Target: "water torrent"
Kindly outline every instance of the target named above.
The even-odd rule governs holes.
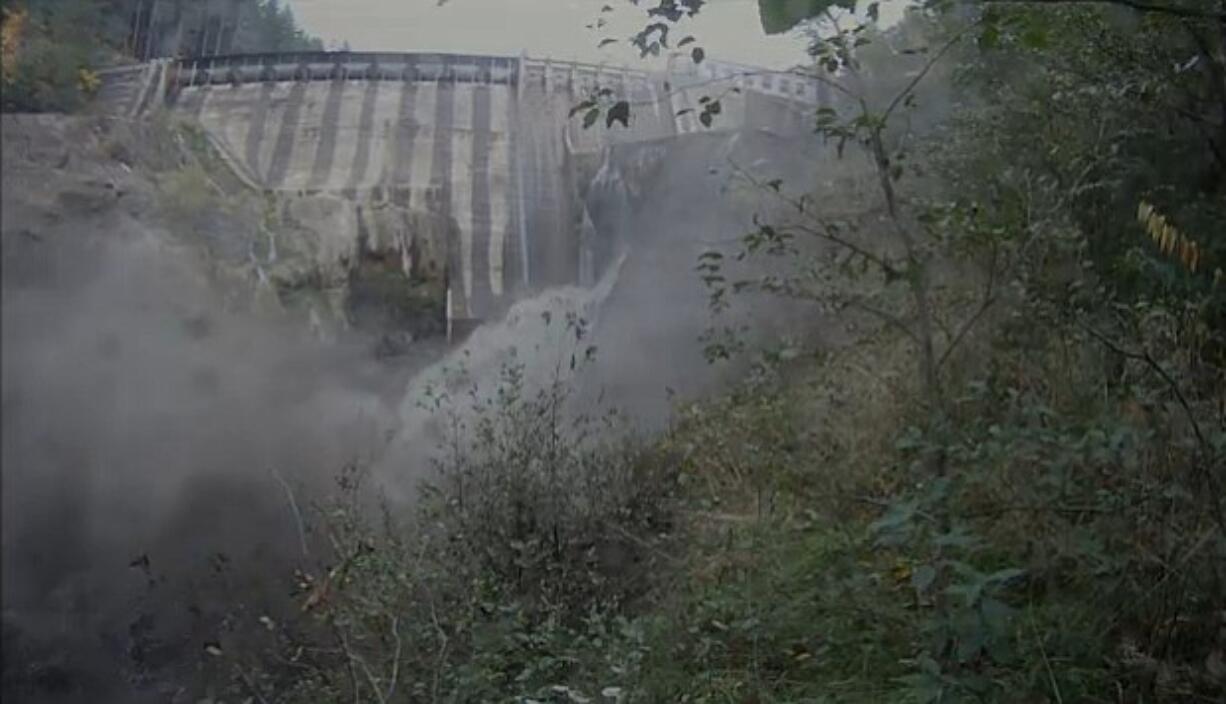
[[[601,311],[615,288],[627,257],[622,255],[592,287],[567,286],[550,289],[515,303],[501,320],[481,325],[464,342],[412,377],[400,402],[396,429],[374,464],[374,475],[386,497],[407,502],[413,495],[413,480],[419,479],[441,442],[438,410],[428,402],[445,394],[458,412],[495,394],[504,364],[522,365],[524,388],[529,394],[549,384],[557,374],[569,371],[571,355],[583,355],[592,340],[600,340]]]

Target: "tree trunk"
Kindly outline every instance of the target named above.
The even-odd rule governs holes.
[[[1217,83],[1220,113],[1219,118],[1219,133],[1218,144],[1221,153],[1226,153],[1226,21],[1219,21],[1219,55],[1216,60],[1217,71],[1214,79]],[[1226,187],[1226,172],[1219,180],[1219,189]],[[1219,6],[1223,14],[1226,14],[1226,0],[1219,0]],[[1226,171],[1226,165],[1223,165],[1223,171]]]
[[[876,128],[869,139],[881,188],[886,201],[887,212],[904,247],[908,262],[907,277],[916,309],[917,334],[920,350],[920,372],[925,398],[932,410],[936,411],[943,407],[934,346],[933,323],[928,266],[911,231],[901,221],[897,206],[897,198],[891,177],[889,160],[882,139],[881,128]]]
[[[154,0],[150,11],[146,35],[146,45],[143,60],[148,61],[153,58],[159,47],[157,32],[157,23],[159,12],[160,0]]]

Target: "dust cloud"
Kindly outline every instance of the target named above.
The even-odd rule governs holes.
[[[357,346],[324,347],[301,331],[228,311],[185,262],[158,248],[133,242],[100,243],[83,234],[78,249],[62,249],[54,264],[57,273],[40,284],[6,281],[3,296],[3,565],[5,690],[32,679],[41,691],[75,696],[86,682],[91,702],[110,688],[121,701],[125,683],[113,681],[116,671],[135,678],[149,664],[142,639],[197,654],[201,641],[170,643],[218,627],[204,603],[211,598],[204,585],[191,583],[221,560],[248,574],[283,579],[298,556],[300,540],[282,480],[306,494],[323,488],[343,465],[361,461],[378,440],[379,420],[390,416]],[[172,612],[145,613],[154,584]]]
[[[445,368],[464,363],[477,386],[490,391],[501,365],[513,354],[539,383],[567,365],[568,355],[594,347],[595,362],[573,383],[582,402],[623,408],[641,431],[667,423],[672,395],[692,396],[714,389],[731,370],[706,364],[698,336],[709,323],[706,292],[692,268],[700,251],[744,234],[754,207],[725,198],[728,159],[788,154],[788,145],[695,141],[669,154],[633,191],[619,194],[617,153],[610,153],[601,186],[588,196],[610,265],[594,287],[549,290],[519,303],[420,373],[386,366],[355,340],[319,341],[302,326],[232,310],[200,273],[201,262],[172,248],[155,232],[117,234],[81,223],[54,244],[6,225],[3,299],[3,489],[4,693],[38,692],[33,700],[55,702],[168,701],[179,684],[201,676],[202,648],[232,624],[236,601],[250,612],[281,614],[292,608],[293,569],[327,561],[322,537],[310,531],[310,515],[346,467],[373,467],[376,488],[402,510],[410,510],[414,485],[424,476],[438,436],[417,401]],[[785,333],[797,314],[777,300],[752,312],[761,335]],[[565,326],[568,313],[584,319],[587,333],[580,346]]]

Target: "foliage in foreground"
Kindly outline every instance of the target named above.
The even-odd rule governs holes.
[[[414,525],[367,525],[355,505],[341,506],[327,518],[336,552],[331,571],[303,580],[306,615],[277,624],[255,650],[225,641],[238,689],[274,701],[554,701],[693,702],[1216,701],[1224,692],[1222,591],[1226,543],[1204,486],[1199,444],[1173,391],[1138,360],[1125,363],[1125,385],[1104,377],[1115,357],[1098,339],[1066,330],[1005,327],[980,344],[1008,346],[960,380],[952,426],[934,425],[915,409],[903,341],[885,333],[825,359],[790,363],[717,400],[683,409],[673,430],[649,451],[581,442],[548,419],[566,403],[558,388],[521,395],[511,369],[502,395],[473,425],[477,442],[446,459],[431,499]],[[1198,424],[1217,411],[1188,400]],[[861,363],[881,373],[867,394]],[[1201,429],[1220,453],[1226,434]]]

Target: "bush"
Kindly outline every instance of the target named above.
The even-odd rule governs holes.
[[[6,48],[3,94],[0,106],[5,112],[69,112],[79,109],[97,86],[96,77],[88,70],[106,62],[113,46],[122,38],[124,30],[123,13],[98,0],[57,0],[53,2],[29,1],[26,7],[7,7],[4,19]]]
[[[616,641],[628,622],[617,614],[649,592],[672,533],[675,475],[660,457],[622,436],[615,413],[596,418],[572,414],[566,377],[558,375],[540,389],[527,388],[522,365],[507,363],[496,389],[484,398],[474,388],[465,407],[436,389],[427,399],[447,430],[431,481],[425,485],[416,515],[406,522],[385,505],[383,524],[375,525],[363,505],[362,470],[353,467],[341,477],[336,501],[320,514],[318,525],[330,545],[329,566],[297,576],[302,611],[246,642],[224,642],[221,649],[231,666],[220,670],[229,687],[245,697],[257,691],[282,701],[512,701],[513,692],[530,696],[563,688],[574,674],[606,661],[600,643]],[[235,631],[251,633],[260,613],[235,614]],[[449,383],[464,388],[465,373],[460,369]]]

